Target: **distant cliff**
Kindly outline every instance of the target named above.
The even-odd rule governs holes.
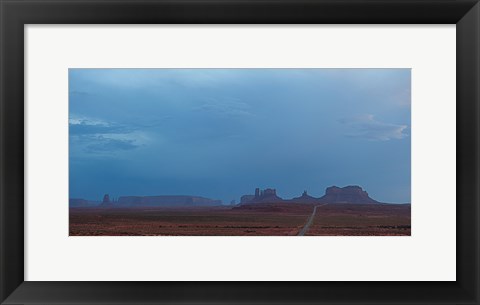
[[[285,200],[277,196],[275,189],[269,189],[261,190],[257,188],[254,195],[245,195],[241,197],[241,204],[270,203],[286,202],[304,204],[313,204],[328,203],[332,204],[339,203],[364,204],[374,204],[379,202],[369,197],[368,193],[359,186],[347,186],[342,188],[335,186],[327,188],[324,196],[317,198],[309,195],[305,190],[301,196]]]
[[[368,193],[359,186],[348,186],[341,188],[334,186],[327,188],[324,196],[318,199],[319,202],[324,203],[353,203],[362,204],[375,203],[379,203],[379,202],[369,197]]]
[[[222,201],[196,196],[189,196],[178,195],[174,196],[125,196],[119,197],[117,202],[113,206],[126,207],[138,207],[142,206],[159,207],[185,207],[208,206],[218,206],[222,205]]]
[[[255,194],[253,195],[243,195],[241,198],[241,204],[249,203],[270,202],[276,202],[283,201],[283,199],[276,195],[276,189],[269,188],[262,190],[258,188],[255,189]]]
[[[100,203],[101,202],[92,201],[79,198],[72,198],[70,199],[69,200],[69,207],[94,207],[99,205]]]
[[[319,202],[319,199],[311,196],[307,194],[307,191],[304,191],[301,197],[296,197],[290,200],[291,202],[298,203],[306,203],[310,204],[311,203],[315,203]]]
[[[275,203],[319,204],[324,203],[334,204],[337,203],[360,204],[375,204],[379,202],[373,199],[360,186],[353,185],[340,188],[342,187],[332,186],[327,188],[324,196],[317,198],[309,195],[305,190],[301,196],[285,200],[278,196],[275,189],[269,188],[261,190],[257,187],[254,194],[249,194],[241,196],[240,204]],[[69,199],[69,207],[93,207],[97,206],[103,208],[128,207],[201,207],[222,206],[222,201],[198,196],[173,195],[169,196],[123,196],[116,199],[112,198],[106,193],[103,198],[102,202],[98,202],[81,199]]]

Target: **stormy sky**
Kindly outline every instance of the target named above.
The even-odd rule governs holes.
[[[286,198],[299,196],[306,189],[310,195],[320,197],[328,186],[360,185],[375,199],[382,202],[403,203],[410,202],[410,166],[411,134],[410,69],[69,69],[69,102],[70,198],[100,200],[106,192],[112,197],[127,195],[196,195],[222,200],[226,203],[253,192],[255,187],[276,188],[279,196]]]

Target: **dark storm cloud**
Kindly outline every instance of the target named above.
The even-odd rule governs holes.
[[[139,129],[139,126],[129,125],[114,123],[103,120],[82,118],[78,118],[72,113],[72,117],[69,121],[69,125],[70,145],[79,148],[84,152],[95,154],[95,153],[99,153],[103,154],[108,152],[113,153],[120,151],[131,150],[141,146],[134,140],[135,136],[134,132]]]

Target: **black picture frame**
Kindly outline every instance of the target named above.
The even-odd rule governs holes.
[[[463,0],[209,0],[0,0],[1,39],[0,86],[0,209],[0,300],[2,304],[249,304],[480,304],[479,275],[479,135],[479,90],[480,86],[479,45],[480,7],[477,1]],[[456,24],[457,79],[456,110],[457,196],[456,233],[457,281],[453,282],[32,282],[24,281],[24,52],[24,24],[147,24],[151,23],[228,24],[265,24],[269,23],[302,24],[316,23],[340,24]]]

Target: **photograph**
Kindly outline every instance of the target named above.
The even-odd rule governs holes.
[[[254,1],[76,0],[0,1],[0,132],[0,305],[76,304],[241,305],[381,304],[386,305],[480,305],[480,0],[445,1],[329,0],[307,1],[283,0]]]
[[[70,68],[68,72],[69,204],[69,236],[411,236],[411,69],[403,68],[108,68]]]

